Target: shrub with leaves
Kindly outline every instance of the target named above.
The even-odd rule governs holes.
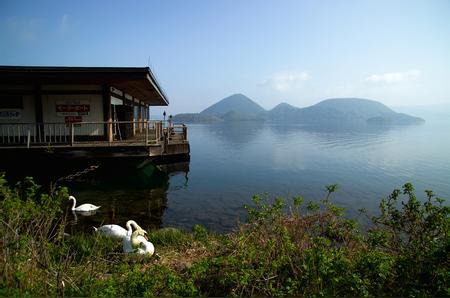
[[[395,273],[392,277],[390,290],[392,294],[400,296],[419,295],[448,295],[448,289],[449,261],[448,257],[450,252],[449,231],[450,226],[449,215],[450,207],[443,205],[444,200],[435,196],[433,192],[429,190],[425,191],[427,198],[424,202],[418,201],[412,184],[406,183],[401,190],[395,189],[387,199],[383,199],[380,204],[380,215],[371,217],[375,226],[369,231],[369,243],[373,249],[385,252],[396,257],[392,268]],[[407,198],[402,201],[402,194]],[[399,283],[403,286],[398,287]]]
[[[61,221],[61,201],[67,198],[67,190],[63,188],[59,189],[50,195],[41,192],[39,186],[35,184],[32,178],[27,178],[11,189],[7,184],[4,174],[0,174],[0,216],[1,226],[0,233],[2,248],[2,259],[0,263],[1,277],[1,284],[5,287],[16,289],[21,293],[29,293],[36,285],[42,286],[42,281],[48,278],[52,280],[58,279],[58,269],[53,267],[54,249],[59,248],[51,245],[63,236],[64,227]],[[41,275],[42,267],[51,277]]]
[[[122,253],[121,242],[94,234],[64,235],[65,222],[60,206],[67,197],[67,189],[61,188],[45,195],[30,177],[12,187],[7,185],[4,175],[0,175],[0,250],[0,296],[41,296],[56,295],[79,296],[271,296],[449,296],[449,207],[430,191],[426,191],[426,200],[418,200],[411,184],[405,184],[402,190],[395,189],[389,197],[381,201],[379,214],[369,217],[372,223],[368,230],[360,231],[357,222],[346,217],[343,208],[333,205],[331,196],[338,189],[337,185],[327,185],[325,199],[305,203],[303,197],[295,197],[288,205],[281,197],[272,201],[266,196],[254,196],[252,206],[247,206],[248,222],[238,226],[237,230],[227,235],[212,234],[200,226],[195,226],[191,234],[172,228],[149,231],[150,240],[154,242],[158,256],[139,258]]]
[[[386,199],[380,203],[380,215],[372,217],[373,223],[372,228],[365,232],[359,231],[357,222],[344,217],[344,210],[331,203],[331,194],[337,190],[337,185],[326,186],[327,193],[324,199],[319,202],[310,202],[302,209],[303,198],[295,196],[290,208],[290,212],[286,213],[287,206],[282,199],[276,199],[270,204],[267,197],[253,196],[253,207],[246,207],[249,214],[249,223],[240,226],[239,230],[231,234],[225,244],[216,256],[197,263],[190,269],[197,274],[197,284],[204,294],[215,296],[233,295],[244,296],[347,296],[448,295],[449,270],[448,255],[449,237],[448,233],[449,215],[449,208],[443,205],[443,200],[436,198],[432,192],[427,191],[427,201],[419,202],[410,183],[404,185],[403,190],[406,200],[400,201],[401,192],[397,189]]]

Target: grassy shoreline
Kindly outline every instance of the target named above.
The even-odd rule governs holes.
[[[372,226],[367,232],[361,232],[356,221],[344,217],[344,209],[332,204],[330,196],[336,189],[336,185],[327,186],[328,195],[319,203],[304,203],[301,197],[293,198],[292,206],[287,213],[283,200],[277,199],[271,204],[264,197],[254,196],[252,207],[247,207],[249,221],[239,226],[236,231],[225,235],[211,233],[197,225],[190,233],[171,228],[149,231],[149,237],[155,246],[157,255],[150,257],[139,257],[123,254],[121,242],[96,235],[64,236],[65,221],[60,207],[67,198],[67,189],[61,188],[50,194],[42,193],[32,179],[27,179],[13,187],[9,186],[2,175],[0,179],[0,217],[1,221],[0,296],[248,296],[449,296],[449,208],[429,190],[424,200],[418,200],[411,184],[405,184],[401,190],[394,190],[390,196],[380,202],[380,215],[370,218]]]

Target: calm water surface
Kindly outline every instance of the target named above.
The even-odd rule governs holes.
[[[450,122],[429,122],[420,126],[380,127],[308,127],[297,125],[282,125],[239,122],[241,123],[209,125],[189,125],[189,136],[191,147],[191,162],[157,169],[151,166],[137,169],[133,166],[126,168],[101,164],[99,170],[73,182],[67,184],[80,203],[87,202],[102,205],[99,213],[88,217],[78,215],[76,220],[70,212],[69,217],[74,224],[73,229],[89,229],[91,225],[103,223],[118,223],[123,225],[127,219],[136,219],[145,226],[158,227],[172,226],[189,229],[195,224],[201,224],[215,231],[224,232],[232,230],[238,221],[245,220],[244,204],[249,204],[253,194],[267,193],[272,197],[278,196],[288,198],[301,194],[307,200],[319,200],[325,196],[324,185],[337,183],[340,187],[333,197],[335,203],[347,208],[349,215],[356,215],[359,208],[365,208],[372,212],[376,212],[379,200],[406,182],[412,182],[420,195],[427,189],[431,189],[444,198],[450,198]]]
[[[231,124],[212,126],[191,126],[192,159],[190,164],[189,183],[187,187],[168,192],[169,207],[163,222],[170,226],[182,222],[188,225],[199,222],[217,230],[230,229],[235,224],[237,217],[243,215],[242,205],[248,203],[254,193],[268,193],[272,196],[279,196],[287,198],[300,194],[307,199],[316,200],[323,198],[325,185],[335,183],[339,184],[340,188],[333,198],[336,203],[347,208],[350,214],[356,215],[358,209],[363,207],[376,212],[380,198],[387,196],[393,189],[402,185],[406,182],[412,182],[419,192],[431,188],[442,197],[450,198],[450,126],[428,125],[409,127],[369,127],[362,129],[351,127],[310,127],[278,125]]]

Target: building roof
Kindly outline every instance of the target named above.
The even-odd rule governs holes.
[[[160,106],[164,106],[169,104],[167,97],[155,78],[149,67],[63,67],[31,66],[0,66],[0,82],[3,84],[15,84],[19,85],[32,84],[105,84],[121,90],[141,100],[150,105]]]

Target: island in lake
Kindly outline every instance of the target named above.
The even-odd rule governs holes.
[[[234,94],[219,101],[199,113],[188,113],[178,114],[173,117],[173,122],[194,123],[211,123],[227,121],[259,121],[291,123],[312,124],[338,123],[365,124],[401,125],[418,124],[425,123],[424,119],[396,112],[380,102],[374,100],[358,98],[337,98],[327,99],[308,107],[300,108],[284,103],[280,103],[272,109],[268,111],[263,108],[251,99],[242,94]]]

